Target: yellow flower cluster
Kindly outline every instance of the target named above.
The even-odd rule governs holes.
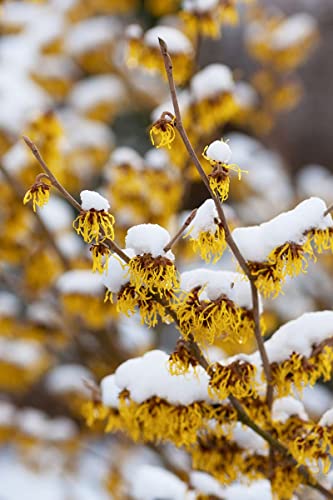
[[[285,282],[287,276],[293,277],[306,272],[309,260],[316,260],[316,253],[321,253],[327,250],[333,251],[333,233],[332,228],[327,228],[323,230],[319,229],[315,229],[308,231],[302,244],[288,242],[280,247],[273,250],[268,256],[266,261],[261,263],[255,262],[249,262],[251,274],[256,277],[256,285],[264,297],[274,296],[275,297],[281,292],[283,283]]]
[[[212,397],[216,396],[222,400],[227,398],[230,394],[237,398],[247,398],[252,396],[256,397],[256,384],[255,380],[256,368],[247,361],[237,360],[225,365],[215,363],[209,367],[210,382],[209,383],[209,392]]]
[[[103,210],[91,209],[87,211],[82,211],[74,221],[73,226],[78,235],[81,235],[85,242],[90,243],[94,240],[98,242],[107,239],[114,240],[114,231],[113,227],[114,223],[114,219],[113,215]]]
[[[40,180],[36,181],[26,193],[23,199],[23,204],[26,204],[31,201],[33,206],[33,211],[36,212],[36,207],[42,208],[49,200],[50,192],[50,182],[47,178],[47,176],[42,176],[45,177],[45,181]]]
[[[294,353],[286,360],[280,363],[272,363],[271,367],[273,382],[279,396],[285,396],[291,393],[293,384],[300,392],[307,385],[313,385],[322,377],[326,382],[330,379],[332,371],[333,353],[333,348],[325,344],[317,346],[311,356],[307,358],[298,353]]]
[[[247,477],[252,480],[263,477],[267,462],[267,457],[254,453],[241,447],[229,436],[218,436],[208,431],[204,436],[200,436],[196,445],[191,449],[192,465],[194,469],[205,471],[217,479],[223,484],[229,484],[241,477]]]
[[[130,259],[129,266],[129,276],[130,282],[139,296],[143,294],[144,299],[149,293],[153,294],[157,292],[160,297],[171,296],[179,287],[179,281],[178,274],[173,262],[168,258],[163,256],[159,256],[155,258],[150,254],[138,255]]]
[[[221,29],[222,23],[232,24],[233,25],[237,23],[238,17],[237,9],[234,0],[218,1],[208,10],[198,9],[198,11],[192,9],[184,10],[181,14],[181,18],[184,22],[185,26],[185,30],[189,35],[193,39],[199,35],[211,38],[219,38]]]
[[[190,238],[194,252],[198,252],[203,260],[207,262],[212,261],[214,265],[222,256],[227,246],[225,238],[225,232],[221,224],[216,224],[216,232],[205,231],[201,231],[197,237],[191,236],[191,230],[185,236],[190,236]]]
[[[199,430],[205,428],[214,411],[212,407],[204,402],[196,402],[190,405],[184,406],[175,406],[157,397],[153,397],[139,404],[134,402],[130,397],[126,390],[120,396],[120,401],[118,410],[97,405],[90,404],[84,408],[84,412],[88,425],[93,425],[95,421],[103,421],[104,423],[106,432],[113,432],[121,430],[131,437],[134,441],[153,442],[159,442],[170,441],[177,446],[188,446],[196,442]]]
[[[254,333],[254,323],[251,312],[244,308],[238,306],[225,296],[221,296],[220,298],[213,301],[209,300],[201,300],[200,295],[202,291],[200,286],[188,293],[182,295],[175,304],[174,309],[177,315],[179,322],[179,326],[182,334],[186,339],[191,334],[198,343],[212,343],[216,340],[231,340],[234,342],[242,344],[246,342]]]
[[[156,45],[157,37],[164,38],[171,42],[169,45],[169,50],[172,57],[174,79],[177,84],[185,84],[191,75],[193,68],[193,51],[190,42],[184,34],[174,28],[163,27],[155,31],[155,27],[148,31],[143,38],[142,33],[129,33],[128,40],[128,53],[127,60],[129,67],[139,67],[144,68],[152,73],[156,73],[166,78],[164,65],[159,46]],[[179,46],[175,47],[171,40],[174,38],[179,41]],[[153,35],[156,38],[153,40]]]

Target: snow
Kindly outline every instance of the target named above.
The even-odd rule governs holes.
[[[77,257],[81,254],[83,245],[82,242],[76,233],[63,233],[65,234],[60,234],[56,236],[56,243],[60,250],[65,256],[69,258],[73,258]]]
[[[53,232],[56,232],[64,230],[71,226],[73,219],[73,213],[71,209],[68,204],[62,199],[56,196],[51,196],[47,204],[40,208],[38,210],[39,215],[48,229]]]
[[[144,157],[145,166],[153,170],[160,171],[170,169],[170,159],[168,154],[166,150],[153,148],[147,151]]]
[[[182,32],[175,28],[168,26],[157,26],[150,29],[145,33],[144,37],[144,41],[147,46],[154,48],[159,50],[160,48],[158,39],[160,38],[165,41],[168,47],[168,51],[172,54],[177,54],[181,53],[190,54],[193,49],[192,45],[190,41]]]
[[[226,500],[273,500],[270,482],[267,480],[258,480],[248,484],[244,485],[240,484],[233,484],[225,488],[223,494],[223,499]]]
[[[127,232],[125,241],[126,243],[126,247],[131,248],[135,251],[136,255],[141,255],[149,252],[153,257],[166,256],[169,258],[173,258],[171,252],[164,253],[164,248],[169,242],[171,238],[169,232],[158,224],[140,224],[130,228]]]
[[[161,499],[184,500],[185,498],[189,500],[194,500],[194,496],[191,498],[187,492],[187,485],[176,476],[170,472],[162,468],[150,465],[141,465],[136,470],[136,474],[131,479],[131,497],[136,500],[152,500]]]
[[[219,0],[183,0],[182,5],[182,9],[185,11],[193,12],[202,14],[210,11],[217,7],[219,4]]]
[[[110,498],[103,486],[103,480],[100,476],[99,470],[106,475],[106,468],[103,462],[91,453],[89,457],[84,455],[79,465],[79,469],[74,472],[69,471],[67,466],[65,473],[61,468],[61,459],[58,453],[50,453],[50,449],[39,449],[39,458],[41,467],[37,470],[33,469],[29,466],[23,463],[19,455],[11,452],[7,449],[2,452],[0,456],[0,478],[2,489],[5,494],[4,499],[9,500],[16,500],[22,498],[25,500],[36,500],[41,498],[44,500],[68,500],[69,496],[73,500],[109,500]],[[97,465],[93,462],[98,460]],[[86,470],[82,470],[85,465]],[[94,470],[98,468],[98,472]]]
[[[89,380],[93,379],[91,372],[86,367],[76,364],[64,364],[56,367],[47,374],[46,384],[49,391],[55,394],[61,394],[74,392],[87,395],[89,392],[84,383],[84,380]]]
[[[153,122],[159,119],[163,112],[168,112],[174,115],[174,110],[172,101],[169,99],[158,106],[152,111],[151,116]],[[182,116],[186,115],[186,113],[191,104],[191,96],[188,90],[181,90],[178,94],[178,102],[180,110]]]
[[[118,398],[121,391],[121,389],[117,386],[114,373],[103,378],[100,384],[101,392],[101,396],[103,405],[109,407],[114,408],[118,408],[118,404],[119,402]]]
[[[233,92],[234,88],[234,82],[232,73],[229,67],[225,65],[216,63],[207,66],[195,75],[194,76],[191,81],[191,94],[196,102],[207,98],[212,98],[220,94]]]
[[[302,202],[292,210],[282,213],[269,221],[256,226],[234,229],[232,235],[241,253],[246,260],[254,262],[265,262],[268,256],[272,251],[288,242],[292,242],[298,244],[302,244],[305,240],[304,233],[311,229],[324,229],[328,227],[333,227],[333,221],[330,214],[324,217],[326,206],[325,202],[319,198],[313,197]]]
[[[277,153],[264,148],[261,143],[249,136],[238,132],[227,135],[233,149],[232,161],[250,173],[241,180],[251,187],[251,192],[243,202],[237,204],[237,208],[243,220],[252,223],[256,223],[264,217],[271,217],[281,212],[284,208],[289,208],[293,202],[294,196],[282,159]]]
[[[208,385],[209,377],[202,367],[196,367],[196,370],[192,369],[185,375],[171,375],[168,368],[168,363],[169,357],[165,352],[158,350],[152,350],[139,357],[130,359],[119,366],[116,371],[114,379],[107,377],[102,380],[103,401],[110,401],[113,406],[116,402],[117,389],[120,391],[126,389],[130,392],[131,399],[137,403],[141,403],[150,398],[156,396],[167,401],[171,404],[176,405],[189,405],[196,401],[209,401],[208,394]]]
[[[112,42],[121,32],[121,26],[118,20],[114,17],[104,17],[100,17],[90,18],[72,26],[66,38],[66,49],[74,55],[83,53],[90,50],[95,50],[99,45]]]
[[[333,409],[329,409],[331,410],[326,411],[322,417],[319,422],[319,425],[329,427],[333,425]]]
[[[18,315],[20,308],[20,306],[18,298],[13,294],[6,291],[0,291],[0,316],[3,317],[14,317]]]
[[[33,365],[39,362],[44,352],[42,348],[38,342],[31,340],[25,340],[9,339],[2,337],[0,339],[0,360],[4,362],[16,365],[23,368],[31,367]]]
[[[104,286],[108,288],[110,292],[117,294],[125,284],[129,282],[129,275],[128,268],[125,263],[117,254],[112,254],[109,258],[107,271],[102,275],[102,279]],[[135,252],[130,248],[128,248],[122,251],[130,258],[135,257]]]
[[[242,448],[248,452],[251,452],[262,455],[267,455],[268,450],[266,441],[260,436],[256,433],[250,428],[244,426],[238,421],[236,425],[232,430],[232,440],[236,442],[238,446]]]
[[[81,206],[83,210],[88,211],[92,209],[99,211],[106,211],[106,212],[110,209],[110,205],[107,199],[103,197],[95,191],[85,190],[80,193],[81,202]]]
[[[235,87],[233,93],[236,103],[242,108],[254,107],[258,102],[258,95],[254,88],[248,83],[243,81],[239,81],[235,83]]]
[[[289,322],[280,327],[269,340],[265,342],[266,349],[270,363],[276,362],[280,363],[288,358],[294,352],[298,353],[309,358],[314,347],[333,336],[333,311],[319,311],[304,314],[295,320]],[[254,354],[257,358],[258,353]]]
[[[26,307],[26,317],[30,320],[36,324],[50,328],[59,325],[59,316],[57,312],[54,308],[52,304],[46,298],[45,301],[42,300],[34,302],[30,304]]]
[[[100,148],[101,147],[109,149],[111,148],[114,142],[114,137],[111,129],[107,126],[99,122],[85,119],[77,114],[69,110],[66,110],[59,115],[64,130],[64,134],[66,139],[66,143],[64,147],[65,152],[79,149],[84,150],[90,147],[95,148]]]
[[[190,483],[193,488],[198,492],[202,494],[209,495],[214,495],[218,498],[224,498],[224,489],[220,483],[213,477],[209,474],[201,471],[191,471],[190,474]]]
[[[79,75],[79,70],[75,63],[64,56],[56,56],[39,56],[35,61],[31,68],[31,73],[35,75],[41,76],[47,78],[57,78],[61,80],[73,80]]]
[[[77,431],[76,425],[69,418],[61,417],[49,419],[47,425],[47,433],[45,437],[53,441],[63,441],[70,440],[76,437]]]
[[[14,406],[9,402],[8,401],[0,400],[0,427],[9,426],[15,426],[15,415],[16,411]]]
[[[30,44],[39,45],[39,46],[52,40],[61,35],[64,27],[64,21],[62,16],[54,9],[49,6],[23,4],[18,2],[6,2],[3,9],[1,22],[7,25],[20,26],[22,29],[23,35],[28,39]]]
[[[215,220],[218,219],[218,216],[214,201],[212,199],[208,199],[198,208],[195,216],[192,222],[188,227],[187,232],[190,237],[196,240],[202,232],[207,232],[213,234],[216,232],[217,226]]]
[[[280,398],[274,400],[272,408],[272,419],[279,422],[284,423],[292,416],[297,416],[303,420],[307,422],[308,417],[302,402],[298,400],[291,396]]]
[[[316,384],[314,387],[306,386],[302,392],[302,402],[304,406],[306,411],[310,416],[312,418],[318,419],[328,410],[333,407],[333,396],[330,390],[326,387],[320,384]]]
[[[123,146],[125,147],[119,147],[114,150],[110,158],[111,165],[116,167],[120,166],[129,165],[138,171],[143,169],[143,161],[140,155],[132,148]]]
[[[124,100],[125,96],[125,90],[124,85],[121,79],[115,75],[108,74],[110,75],[100,75],[87,78],[82,80],[75,85],[69,97],[69,103],[75,108],[83,111],[91,108],[101,102],[115,102],[118,104]]]
[[[143,33],[142,27],[138,24],[131,24],[126,27],[125,32],[126,37],[130,38],[131,39],[139,39],[142,37]]]
[[[331,171],[327,168],[323,166],[315,164],[311,164],[304,167],[300,170],[297,176],[297,190],[301,196],[318,196],[324,199],[328,203],[330,203],[332,199],[333,185],[333,177]]]
[[[289,17],[274,30],[270,43],[273,48],[279,50],[284,50],[296,44],[301,43],[316,32],[317,26],[316,19],[307,13],[298,13]]]
[[[89,270],[73,270],[64,273],[57,281],[57,287],[60,292],[64,294],[75,294],[92,296],[101,294],[103,291],[103,285],[102,278],[100,274],[96,274]]]
[[[18,141],[3,155],[2,159],[2,163],[4,167],[8,172],[8,173],[13,174],[17,173],[21,170],[28,166],[32,158],[26,145],[22,141]]]
[[[219,163],[226,164],[230,161],[232,154],[232,153],[231,149],[227,143],[222,140],[216,140],[210,144],[205,152],[205,154],[209,159]]]
[[[155,333],[149,328],[141,323],[141,318],[135,315],[128,317],[121,315],[119,318],[117,325],[118,329],[118,340],[121,348],[129,352],[134,352],[138,350],[138,349],[142,351],[150,348],[153,344],[155,337]]]
[[[249,310],[252,309],[252,302],[251,289],[249,283],[245,281],[240,273],[229,271],[216,271],[205,268],[201,268],[181,273],[181,290],[189,291],[198,286],[203,287],[203,291],[200,295],[200,300],[209,300],[213,301],[224,295],[238,306]]]
[[[77,429],[74,423],[69,419],[64,417],[54,418],[52,419],[42,412],[34,408],[25,408],[17,414],[17,423],[19,431],[26,435],[45,440],[58,441],[65,441],[74,438],[77,432]]]

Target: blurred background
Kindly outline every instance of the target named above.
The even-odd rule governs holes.
[[[109,200],[116,222],[116,241],[123,249],[128,228],[141,223],[156,223],[175,234],[190,212],[208,197],[177,136],[171,147],[152,148],[151,137],[158,147],[160,138],[150,126],[166,111],[172,111],[157,39],[159,35],[167,41],[173,61],[184,123],[200,159],[206,144],[222,137],[229,140],[233,162],[249,172],[240,181],[233,175],[226,210],[231,227],[261,223],[311,196],[319,196],[328,204],[333,202],[332,148],[333,36],[333,5],[331,0],[243,0],[237,1],[173,0],[80,0],[0,1],[0,231],[0,468],[1,500],[58,500],[151,499],[137,492],[135,481],[145,465],[159,466],[173,473],[196,498],[205,493],[190,483],[190,455],[168,444],[133,445],[123,434],[108,435],[100,427],[89,427],[89,403],[98,401],[100,381],[126,360],[158,347],[171,353],[179,334],[174,327],[161,323],[152,328],[142,322],[138,312],[128,317],[117,312],[116,302],[104,301],[107,284],[103,275],[92,271],[92,251],[73,230],[72,223],[77,215],[67,201],[52,190],[50,200],[32,205],[33,197],[22,198],[44,178],[36,177],[42,170],[20,137],[24,134],[34,141],[52,172],[78,201],[82,190],[96,190]],[[267,335],[304,312],[333,308],[332,255],[325,255],[308,267],[307,273],[285,283],[284,292],[277,299],[264,301]],[[304,391],[303,402],[310,416],[316,421],[333,403],[330,385],[317,384],[312,391]],[[188,238],[180,240],[174,250],[180,271],[206,266],[193,249]],[[205,346],[211,359],[254,350],[254,338],[241,347],[226,343]],[[234,271],[235,265],[227,251],[217,266]],[[210,164],[203,159],[205,171],[210,172]]]

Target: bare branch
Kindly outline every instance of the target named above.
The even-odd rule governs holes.
[[[23,135],[23,139],[42,168],[49,178],[49,179],[52,184],[61,194],[73,207],[79,211],[81,211],[81,207],[80,205],[55,177],[43,159],[36,145],[27,137]]]
[[[197,209],[194,209],[191,213],[187,218],[181,227],[175,235],[164,248],[165,252],[169,251],[172,247],[179,239],[182,235],[183,233],[193,220],[197,212]]]
[[[324,213],[324,216],[326,216],[331,212],[333,211],[333,203],[330,205],[329,206]]]

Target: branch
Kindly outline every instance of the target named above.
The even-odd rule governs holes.
[[[81,206],[62,185],[56,178],[46,164],[41,155],[36,145],[27,137],[23,135],[23,139],[40,165],[44,171],[48,176],[52,184],[61,194],[73,207],[79,211],[81,211]]]
[[[193,220],[197,212],[197,209],[194,209],[191,213],[187,218],[181,227],[175,235],[163,249],[165,252],[169,251],[172,247],[179,239],[183,233]]]
[[[217,212],[225,232],[225,237],[229,247],[251,284],[251,289],[253,308],[253,314],[255,326],[254,332],[263,367],[267,382],[267,392],[266,397],[269,408],[271,407],[273,399],[273,391],[271,369],[261,333],[259,311],[259,300],[258,291],[255,284],[255,281],[246,262],[233,238],[229,227],[220,201],[211,188],[209,182],[209,180],[195,152],[184,128],[182,121],[173,75],[173,68],[171,59],[165,41],[159,38],[160,48],[164,63],[165,68],[167,75],[170,92],[176,118],[175,125],[192,160],[200,176],[216,206]]]
[[[330,205],[329,206],[324,213],[324,216],[326,216],[331,212],[333,211],[333,203]]]
[[[245,425],[253,430],[257,434],[261,436],[270,446],[276,450],[292,464],[296,467],[305,480],[307,485],[322,493],[327,499],[333,499],[333,493],[324,487],[313,478],[307,467],[303,465],[299,465],[287,448],[268,432],[258,426],[247,414],[238,400],[233,396],[229,396],[229,400],[237,412],[238,420]]]
[[[81,212],[82,210],[81,206],[64,187],[56,178],[43,159],[36,145],[27,137],[23,135],[23,139],[47,175],[51,183],[62,195],[77,211]],[[131,260],[114,241],[109,239],[104,243],[112,250],[125,262],[127,263]]]
[[[257,425],[249,416],[243,408],[239,400],[230,394],[228,398],[237,413],[238,421],[250,428],[258,435],[262,437],[270,446],[271,449],[275,449],[277,451],[288,460],[290,464],[296,467],[305,480],[307,485],[322,493],[327,498],[333,500],[333,493],[324,487],[313,478],[307,467],[298,463],[283,444],[271,434]],[[192,352],[201,366],[207,371],[209,364],[197,343],[190,337],[188,344]]]

